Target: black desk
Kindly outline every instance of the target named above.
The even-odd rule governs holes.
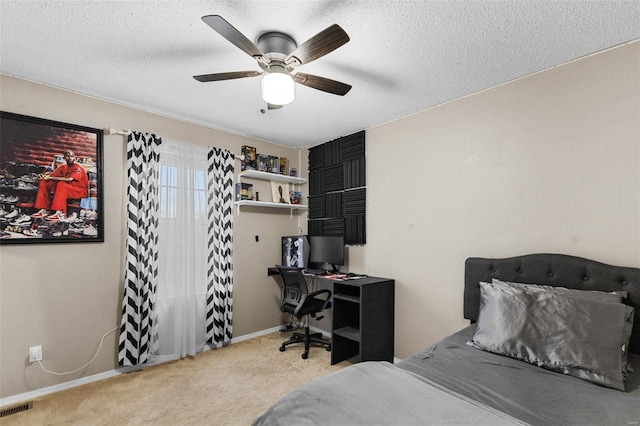
[[[268,276],[279,275],[281,274],[277,268],[278,267],[268,267]],[[322,279],[326,275],[320,275],[304,274],[306,277]],[[304,272],[304,268],[299,268],[297,269],[302,269]]]
[[[275,267],[269,267],[267,271],[268,272],[268,276],[279,275],[281,275],[280,274],[279,270]]]
[[[306,275],[306,277],[332,283],[332,320],[331,333],[332,342],[331,365],[359,355],[359,361],[386,361],[393,362],[394,352],[394,293],[395,281],[391,279],[375,277],[368,277],[346,280],[331,279],[321,275]],[[268,275],[279,275],[277,268],[268,268]]]
[[[393,362],[394,352],[394,289],[395,283],[392,279],[373,277],[367,277],[354,280],[334,281],[333,286],[332,345],[331,363],[334,364],[355,356],[359,356],[360,361],[386,361]]]

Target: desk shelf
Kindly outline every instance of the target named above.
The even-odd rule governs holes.
[[[394,350],[394,280],[383,278],[368,277],[360,279],[341,282],[334,282],[333,290],[332,321],[332,344],[331,363],[335,364],[353,357],[359,357],[359,361],[386,361],[393,362]]]
[[[359,296],[351,296],[340,294],[334,294],[334,299],[337,299],[351,302],[356,303],[360,303],[360,299]]]
[[[360,331],[358,328],[350,327],[344,327],[342,328],[333,330],[331,334],[341,336],[351,340],[359,342],[360,340]]]

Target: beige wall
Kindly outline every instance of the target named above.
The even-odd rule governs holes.
[[[405,357],[466,324],[462,317],[463,263],[467,256],[509,256],[535,252],[558,252],[582,256],[609,263],[640,267],[640,42],[575,62],[367,130],[367,245],[348,249],[349,270],[396,278],[396,357]],[[26,363],[27,347],[43,343],[46,366],[57,370],[74,369],[88,360],[98,338],[120,321],[124,144],[119,136],[105,138],[106,243],[62,246],[4,246],[0,248],[1,396],[13,395],[79,377],[57,379]],[[245,142],[293,158],[291,150],[5,77],[2,81],[1,109],[96,127],[133,128],[192,143],[210,143],[237,151]],[[291,222],[287,214],[243,211],[235,222],[235,267],[234,332],[238,336],[278,325],[277,288],[263,270],[278,260],[280,235],[306,229],[306,214]],[[115,368],[115,336],[110,335],[102,353],[84,376]],[[306,177],[306,151],[300,167]]]
[[[108,336],[98,357],[86,370],[76,374],[58,377],[43,372],[37,365],[28,364],[28,347],[43,344],[44,366],[53,371],[70,371],[84,365],[91,357],[101,336],[109,330],[119,325],[123,270],[123,252],[126,142],[122,136],[106,136],[104,142],[105,242],[87,244],[15,245],[0,247],[0,398],[22,393],[116,369],[117,345],[117,332]],[[98,128],[130,129],[154,133],[165,138],[194,144],[218,146],[239,154],[241,145],[255,146],[259,152],[288,157],[306,176],[306,150],[302,151],[303,164],[298,163],[299,151],[126,107],[6,76],[0,76],[1,110]],[[288,211],[274,211],[263,209],[243,209],[239,216],[234,216],[234,336],[240,336],[274,327],[281,323],[282,316],[278,308],[279,289],[273,279],[266,276],[266,268],[277,263],[280,256],[280,236],[298,233],[299,225],[306,232],[306,213],[294,214],[291,219]],[[261,195],[267,196],[269,192],[266,185]]]
[[[350,251],[350,270],[396,278],[395,355],[402,358],[467,324],[462,317],[463,263],[468,256],[503,257],[539,252],[567,253],[613,264],[640,267],[640,42],[636,42],[488,90],[402,119],[367,130],[367,245]]]

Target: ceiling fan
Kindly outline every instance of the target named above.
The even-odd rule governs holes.
[[[262,85],[262,96],[270,109],[278,109],[294,100],[294,82],[305,86],[332,94],[343,96],[348,93],[352,86],[344,83],[326,78],[299,72],[291,73],[296,67],[309,63],[329,53],[343,45],[350,40],[345,31],[337,24],[332,25],[298,46],[293,38],[284,33],[273,31],[261,34],[257,39],[257,44],[251,41],[219,15],[209,15],[201,17],[204,22],[234,45],[255,59],[263,71],[240,71],[198,75],[192,77],[201,82],[207,82],[259,76],[263,74]]]

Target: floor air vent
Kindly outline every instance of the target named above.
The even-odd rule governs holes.
[[[4,417],[21,412],[31,409],[33,404],[32,402],[28,402],[26,403],[21,403],[21,404],[10,407],[5,408],[1,410],[0,411],[0,418]]]

